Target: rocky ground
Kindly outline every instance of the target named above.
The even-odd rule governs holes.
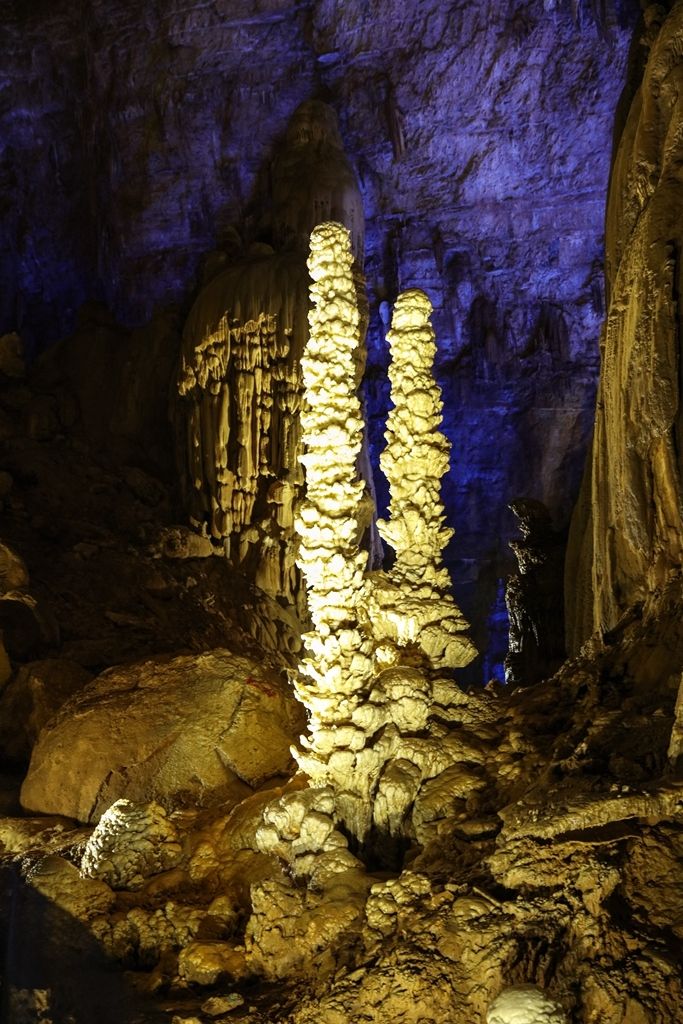
[[[169,485],[138,466],[109,462],[86,441],[79,423],[30,381],[6,375],[0,395],[2,423],[3,548],[0,605],[4,642],[0,724],[5,752],[0,836],[5,936],[3,1021],[48,1023],[246,1021],[262,1024],[363,1021],[442,1022],[499,1021],[490,1005],[509,986],[536,986],[568,1020],[605,1024],[665,1024],[683,1013],[680,975],[683,789],[680,771],[681,724],[675,713],[683,663],[682,580],[673,574],[648,603],[633,608],[610,634],[594,639],[552,679],[512,693],[495,684],[462,694],[447,726],[463,753],[452,769],[452,800],[446,816],[423,814],[420,834],[390,851],[376,850],[366,866],[305,886],[289,877],[284,860],[260,851],[257,832],[284,792],[290,809],[308,800],[304,778],[293,779],[288,747],[303,726],[285,677],[299,643],[293,620],[180,525]]]

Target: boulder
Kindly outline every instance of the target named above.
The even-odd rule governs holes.
[[[91,674],[77,663],[63,659],[43,659],[21,667],[3,690],[0,700],[0,744],[5,758],[14,763],[26,763],[29,759],[32,748],[42,728],[63,704],[92,678]]]
[[[193,941],[181,950],[178,963],[178,975],[189,983],[200,985],[213,985],[221,978],[229,978],[234,981],[244,980],[249,974],[244,951],[226,942]]]
[[[254,787],[291,769],[290,745],[303,726],[303,712],[281,677],[254,660],[221,649],[197,655],[153,659],[108,670],[65,704],[46,726],[35,745],[20,801],[27,810],[64,815],[82,821],[96,821],[117,800],[124,798],[140,803],[152,801],[204,805],[227,801],[234,792],[244,795],[244,784]]]

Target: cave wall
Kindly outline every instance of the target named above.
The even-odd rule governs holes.
[[[571,531],[567,571],[568,643],[574,651],[597,629],[608,633],[650,595],[664,589],[672,575],[680,574],[683,526],[681,326],[680,322],[681,266],[681,132],[683,4],[676,1],[667,15],[663,5],[653,5],[646,13],[641,46],[648,55],[642,81],[632,99],[616,148],[606,219],[606,250],[607,314],[601,338],[602,364],[592,449]]]
[[[453,444],[453,467],[445,486],[446,505],[457,534],[448,554],[462,607],[473,621],[479,647],[490,646],[485,676],[505,654],[505,620],[501,580],[514,564],[506,543],[514,528],[506,504],[522,494],[546,502],[558,527],[567,524],[591,427],[602,305],[603,214],[613,118],[624,76],[637,3],[455,2],[451,4],[321,0],[295,5],[277,0],[200,3],[69,2],[17,4],[4,0],[2,30],[4,65],[0,78],[0,179],[2,186],[0,329],[19,329],[33,352],[70,332],[82,301],[99,298],[126,325],[144,324],[157,306],[175,303],[188,310],[204,255],[230,245],[234,225],[245,242],[270,241],[268,198],[269,161],[297,104],[317,94],[336,108],[346,149],[358,172],[367,219],[366,271],[370,296],[368,403],[373,457],[377,465],[387,401],[386,311],[400,289],[418,285],[430,294],[439,349],[437,371],[446,404],[445,430]]]

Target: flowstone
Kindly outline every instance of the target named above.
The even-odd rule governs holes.
[[[178,391],[181,398],[179,430],[186,456],[183,473],[192,522],[265,592],[305,611],[299,599],[303,592],[295,563],[294,507],[302,492],[303,474],[301,464],[302,355],[307,338],[308,280],[305,263],[310,231],[324,218],[336,217],[351,229],[355,259],[352,273],[358,282],[365,244],[362,202],[356,176],[345,155],[334,111],[321,101],[309,101],[300,105],[292,118],[282,147],[271,168],[272,246],[259,241],[245,248],[234,228],[228,238],[230,251],[219,254],[223,265],[206,284],[191,311],[184,329]],[[365,314],[348,360],[359,376],[360,332],[365,330]],[[368,527],[375,503],[364,502],[364,524]],[[367,455],[363,452],[365,479],[372,480]]]
[[[493,1001],[487,1013],[486,1024],[567,1024],[567,1017],[562,1009],[539,989],[532,986],[519,986],[506,989]]]

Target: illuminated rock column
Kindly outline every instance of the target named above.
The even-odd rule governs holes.
[[[357,479],[356,463],[361,446],[363,425],[355,378],[355,353],[359,343],[359,321],[348,230],[336,223],[323,223],[312,232],[309,265],[313,310],[309,313],[310,337],[301,363],[307,401],[301,415],[307,498],[298,511],[295,525],[300,538],[298,563],[306,579],[308,602],[314,630],[305,637],[306,655],[296,687],[298,696],[310,712],[310,738],[301,738],[306,752],[295,752],[299,763],[314,785],[333,785],[338,813],[356,833],[362,832],[371,781],[358,777],[356,755],[367,742],[364,729],[352,723],[353,712],[366,700],[372,675],[371,645],[358,628],[357,605],[363,593],[367,555],[359,549],[361,506],[364,484]]]
[[[436,351],[435,338],[429,318],[433,307],[424,292],[416,289],[403,292],[396,301],[389,338],[392,360],[389,372],[393,407],[387,419],[386,447],[379,461],[390,487],[390,520],[378,522],[381,535],[396,551],[396,562],[388,575],[377,574],[369,588],[369,611],[374,633],[401,646],[418,645],[434,667],[461,667],[469,663],[477,653],[466,632],[469,626],[450,595],[450,577],[442,562],[442,554],[454,531],[444,525],[446,516],[440,495],[441,479],[448,472],[450,444],[439,428],[442,422],[441,394],[432,374]]]

